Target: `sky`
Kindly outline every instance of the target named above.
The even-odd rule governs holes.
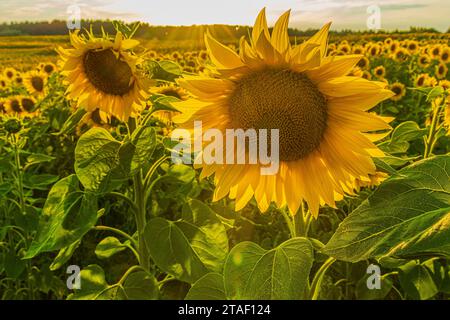
[[[76,4],[81,9],[81,18],[116,19],[130,21],[143,21],[155,25],[171,25],[216,24],[252,25],[255,18],[261,8],[266,7],[269,25],[273,25],[279,15],[288,9],[292,10],[290,26],[301,29],[317,28],[329,21],[333,22],[333,29],[338,30],[344,29],[367,30],[367,22],[374,12],[367,13],[370,6],[375,5],[380,9],[380,24],[382,29],[390,30],[395,29],[407,29],[411,26],[426,27],[432,27],[445,32],[450,26],[450,0],[0,0],[0,22],[19,21],[41,21],[57,19],[65,20],[70,16],[67,12],[68,6]]]

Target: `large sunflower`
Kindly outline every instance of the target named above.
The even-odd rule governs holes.
[[[116,117],[125,122],[130,116],[134,116],[144,107],[147,96],[147,85],[136,68],[140,58],[129,51],[140,42],[130,39],[124,39],[121,33],[117,33],[114,42],[106,37],[98,38],[91,34],[87,37],[80,35],[77,31],[69,35],[73,49],[58,49],[62,60],[62,74],[66,76],[68,84],[67,93],[68,97],[77,101],[77,107],[83,107],[89,112],[99,109]]]
[[[256,21],[249,44],[243,37],[240,43],[240,54],[221,44],[207,34],[205,40],[211,60],[217,68],[218,78],[187,77],[179,81],[180,85],[192,93],[197,98],[174,104],[183,113],[174,120],[191,129],[194,121],[202,121],[203,129],[216,128],[223,132],[227,129],[279,129],[279,146],[280,168],[276,175],[260,175],[261,164],[202,164],[202,178],[215,174],[216,189],[214,195],[214,201],[227,195],[236,201],[236,210],[242,209],[254,195],[261,211],[266,211],[272,201],[280,207],[287,205],[292,213],[296,212],[304,199],[314,216],[318,215],[319,205],[326,204],[334,207],[336,199],[341,199],[346,190],[351,189],[355,179],[366,180],[377,172],[371,156],[384,156],[372,142],[381,137],[380,133],[372,135],[366,132],[390,129],[389,125],[380,117],[366,111],[392,95],[383,82],[372,82],[361,78],[346,76],[362,57],[357,55],[326,57],[329,23],[309,40],[300,45],[291,46],[287,31],[290,10],[280,17],[270,35],[263,8]]]

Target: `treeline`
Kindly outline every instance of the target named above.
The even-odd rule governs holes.
[[[146,23],[142,23],[136,33],[136,37],[147,39],[163,40],[168,38],[173,41],[182,40],[197,40],[202,37],[207,28],[213,35],[221,39],[232,41],[249,34],[250,30],[249,26],[213,25],[173,26],[152,26]],[[59,20],[55,20],[50,22],[13,22],[0,24],[0,35],[66,35],[68,32],[66,21]],[[83,20],[80,27],[88,29],[92,27],[95,34],[100,34],[103,26],[104,31],[111,34],[115,32],[113,21],[106,20]],[[408,31],[396,31],[392,32],[404,34],[411,33],[432,33],[439,34],[438,31],[432,28],[417,28],[412,27]],[[289,29],[289,34],[293,37],[297,37],[310,36],[316,32],[316,29],[301,30],[295,29]],[[345,36],[346,35],[357,35],[374,34],[370,31],[341,30],[332,32],[332,34]]]

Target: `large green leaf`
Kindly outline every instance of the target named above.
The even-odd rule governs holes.
[[[92,128],[80,137],[75,149],[75,172],[86,190],[98,192],[107,192],[112,190],[117,184],[128,176],[126,171],[120,165],[119,151],[122,143],[114,139],[108,131],[103,128]]]
[[[304,238],[293,238],[283,243],[276,248],[269,250],[265,250],[255,243],[251,242],[242,242],[237,245],[231,250],[224,267],[224,279],[226,295],[230,299],[268,300],[287,299],[291,300],[304,298],[304,295],[313,261],[313,248],[310,242]]]
[[[157,282],[155,278],[151,275],[146,272],[142,271],[137,271],[139,272],[134,272],[129,275],[128,276],[123,284],[123,289],[126,299],[133,300],[153,300],[159,298],[159,291]]]
[[[354,262],[374,257],[387,256],[399,257],[404,256],[414,256],[422,254],[450,255],[450,156],[439,156],[418,162],[401,170],[395,175],[383,182],[375,192],[343,221],[324,249],[324,253],[339,259]]]
[[[110,191],[119,185],[124,180],[128,178],[149,161],[156,145],[156,134],[154,129],[150,127],[139,127],[133,134],[130,139],[123,142],[115,140],[108,131],[102,128],[94,128],[82,135],[77,144],[75,151],[75,172],[86,189],[95,192],[102,193]]]
[[[39,223],[39,230],[24,258],[31,258],[42,252],[57,250],[70,245],[78,240],[95,225],[97,218],[97,198],[92,194],[81,191],[79,187],[79,182],[76,175],[70,175],[56,183],[50,191],[42,212]]]
[[[219,273],[208,273],[193,284],[193,285],[186,296],[184,300],[226,300],[226,296],[225,292],[223,276]]]
[[[416,261],[412,261],[400,269],[399,276],[400,284],[406,293],[408,297],[417,300],[425,300],[430,298],[437,294],[438,290],[434,281],[430,273],[426,267],[422,265],[414,263]]]
[[[228,240],[225,228],[216,215],[208,206],[197,200],[190,200],[183,208],[182,219],[175,222],[170,221],[160,218],[156,218],[149,221],[145,232],[147,245],[152,258],[161,269],[180,280],[193,283],[209,271],[217,272],[221,272],[228,252]]]

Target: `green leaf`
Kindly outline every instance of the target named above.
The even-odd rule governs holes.
[[[93,194],[82,192],[79,187],[79,182],[76,175],[71,175],[56,183],[52,188],[49,193],[43,209],[39,224],[40,226],[37,234],[24,258],[31,258],[42,252],[54,251],[70,245],[78,240],[95,225],[97,218],[97,199]]]
[[[222,274],[216,273],[209,273],[204,276],[195,282],[189,291],[184,300],[227,300],[224,286],[224,282]]]
[[[96,265],[90,265],[80,271],[80,279],[81,289],[75,289],[74,293],[68,296],[68,300],[113,300],[122,297],[123,299],[123,289],[117,286],[109,286],[105,279],[105,275],[103,270],[100,266]]]
[[[107,130],[102,128],[94,128],[82,135],[77,144],[75,151],[75,171],[81,182],[87,190],[99,193],[105,193],[110,191],[119,186],[122,182],[130,177],[138,170],[148,163],[156,146],[156,134],[154,129],[147,126],[137,128],[130,140],[123,142],[115,140]]]
[[[177,78],[181,76],[182,70],[179,65],[174,62],[170,61],[150,61],[148,65],[152,74],[152,78],[159,80],[169,81],[173,82]]]
[[[5,270],[7,276],[14,279],[18,279],[24,271],[26,267],[26,262],[22,260],[21,259],[15,252],[11,251],[4,253],[4,257],[3,266]]]
[[[41,154],[37,153],[35,154],[31,154],[31,155],[27,157],[27,160],[26,165],[28,166],[32,165],[37,164],[48,162],[53,160],[57,158],[45,154]]]
[[[215,213],[206,205],[200,201],[192,199],[183,206],[182,215],[182,219],[175,223],[184,234],[204,265],[209,270],[217,272],[222,272],[223,264],[227,256],[229,250],[228,243],[228,239],[225,227]]]
[[[195,171],[192,167],[182,164],[175,164],[170,166],[166,174],[163,179],[167,182],[178,183],[187,184],[191,182],[192,182],[195,177]]]
[[[116,254],[126,249],[126,245],[123,244],[115,237],[110,236],[105,238],[101,241],[100,241],[96,247],[95,252],[96,256],[100,259],[107,259]]]
[[[413,121],[404,121],[394,129],[389,140],[380,144],[379,145],[380,149],[388,153],[392,154],[405,153],[409,148],[410,144],[409,142],[419,139],[426,135],[427,133],[426,129],[423,129],[418,126],[418,124]]]
[[[148,221],[145,231],[145,238],[148,249],[152,259],[159,268],[178,279],[189,283],[193,283],[209,271],[206,268],[182,231],[174,222],[161,218],[155,218]]]
[[[58,270],[60,268],[71,258],[73,254],[80,244],[81,241],[77,241],[61,249],[60,250],[58,254],[53,261],[49,268],[52,271]]]
[[[399,277],[400,283],[402,287],[410,298],[417,300],[424,300],[432,298],[436,294],[439,292],[427,268],[413,261],[407,265],[408,266],[403,267],[399,273]]]
[[[24,180],[24,186],[29,189],[42,190],[47,190],[49,185],[55,183],[59,178],[58,176],[50,174],[39,174],[35,175],[25,175]]]
[[[7,182],[0,184],[0,197],[5,197],[12,189],[12,184]]]
[[[122,143],[114,139],[106,129],[102,128],[92,128],[80,137],[75,149],[75,171],[80,181],[87,190],[95,192],[104,193],[108,192],[115,188],[122,181],[128,177],[128,173],[121,166],[119,153]]]
[[[444,88],[440,86],[435,86],[437,87],[433,87],[427,95],[427,102],[429,102],[444,94],[445,90]]]
[[[172,102],[176,102],[180,101],[178,98],[170,96],[160,95],[156,95],[155,94],[156,98],[153,102],[152,107],[152,111],[172,111],[177,112],[178,110],[171,105]]]
[[[54,134],[55,135],[69,134],[70,133],[74,130],[80,121],[86,113],[85,109],[83,108],[79,108],[74,112],[70,115],[70,116],[64,123],[60,131],[59,132]]]
[[[149,162],[154,151],[156,146],[156,133],[153,127],[145,126],[137,129],[133,134],[131,139],[131,143],[133,147],[132,151],[132,155],[130,163],[130,174],[134,174],[138,169],[142,168],[145,164]]]
[[[353,262],[364,260],[374,257],[390,256],[397,257],[415,256],[425,254],[450,255],[450,181],[449,177],[450,163],[450,156],[439,156],[420,161],[401,170],[395,175],[383,182],[374,193],[344,220],[323,250],[327,254],[341,260]]]
[[[123,285],[123,289],[125,297],[130,300],[153,300],[158,299],[159,295],[159,291],[157,282],[155,278],[151,275],[146,272],[142,271],[130,273],[126,279]]]
[[[214,212],[208,206],[197,200],[190,200],[183,207],[181,220],[173,222],[160,218],[150,220],[146,229],[146,238],[147,244],[150,254],[157,265],[162,269],[180,280],[192,283],[209,271],[217,272],[221,272],[228,252],[228,240],[225,228]]]
[[[293,238],[283,243],[276,248],[269,250],[265,250],[255,243],[251,242],[241,242],[232,249],[226,261],[224,268],[224,279],[226,295],[230,299],[269,300],[286,299],[291,300],[304,298],[304,293],[308,283],[308,279],[313,261],[313,249],[311,244],[306,238]]]

